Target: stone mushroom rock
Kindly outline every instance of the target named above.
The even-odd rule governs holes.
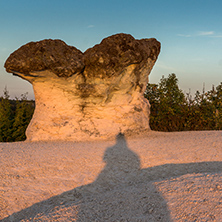
[[[131,35],[125,34],[117,34],[104,39],[101,43],[87,50],[83,53],[79,50],[72,46],[69,46],[61,40],[44,40],[37,42],[31,42],[21,47],[10,55],[5,64],[6,71],[18,76],[30,82],[33,86],[35,96],[36,106],[33,117],[26,131],[27,141],[70,140],[77,141],[112,138],[119,133],[138,133],[144,131],[149,130],[149,103],[143,96],[148,80],[148,76],[158,57],[160,50],[160,44],[155,38],[136,40]]]

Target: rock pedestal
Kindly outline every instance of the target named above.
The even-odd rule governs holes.
[[[26,134],[28,141],[57,140],[69,140],[78,141],[110,138],[120,133],[138,133],[145,130],[149,130],[149,103],[143,96],[148,80],[148,76],[157,59],[160,49],[160,43],[155,39],[146,39],[136,40],[131,35],[123,34],[116,34],[105,39],[99,44],[87,50],[83,53],[74,47],[66,45],[62,40],[45,40],[37,42],[31,42],[21,47],[10,55],[5,64],[6,71],[25,79],[30,82],[33,86],[36,104],[36,108],[32,119],[27,129]]]

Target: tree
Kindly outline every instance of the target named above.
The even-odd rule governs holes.
[[[4,96],[2,97],[0,97],[0,141],[3,142],[9,142],[13,141],[12,133],[13,131],[14,113],[12,107],[10,103],[9,96],[10,98],[9,93],[7,90],[7,88],[5,88],[3,92],[4,92]]]
[[[13,132],[12,136],[15,142],[16,141],[22,141],[26,139],[25,132],[28,125],[32,117],[34,109],[32,105],[34,105],[28,101],[27,98],[27,92],[26,94],[22,94],[21,99],[22,100],[18,100],[17,98],[16,104],[16,108],[15,117],[13,125]]]
[[[183,110],[186,106],[186,102],[185,97],[183,93],[179,88],[178,84],[178,80],[174,73],[168,76],[168,78],[162,77],[160,81],[159,85],[152,84],[148,84],[146,89],[145,96],[149,101],[151,105],[151,110],[150,123],[151,129],[155,130],[168,131],[178,131],[183,130],[184,126],[184,121]]]
[[[216,91],[214,86],[213,85],[212,89],[209,93],[209,97],[211,101],[212,105],[214,108],[215,125],[215,129],[220,130],[222,130],[222,82],[216,87]]]

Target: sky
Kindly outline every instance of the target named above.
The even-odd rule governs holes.
[[[18,48],[27,43],[33,41],[39,41],[45,39],[60,39],[84,52],[88,48],[92,47],[100,42],[104,38],[117,33],[124,33],[131,34],[135,39],[148,38],[155,38],[161,42],[161,51],[157,61],[149,77],[149,83],[158,83],[163,75],[166,77],[171,73],[175,73],[179,81],[179,87],[186,93],[190,92],[195,93],[197,89],[202,92],[204,84],[206,90],[210,90],[213,85],[218,86],[222,80],[222,0],[136,0],[79,0],[0,0],[0,97],[3,93],[6,86],[11,98],[19,97],[28,91],[28,98],[33,100],[34,96],[32,86],[30,83],[5,71],[4,64],[9,55]]]

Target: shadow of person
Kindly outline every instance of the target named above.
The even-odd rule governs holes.
[[[104,168],[99,175],[94,183],[90,184],[90,187],[94,187],[108,190],[112,190],[114,188],[113,187],[126,185],[130,183],[130,179],[132,176],[137,174],[140,169],[140,160],[138,155],[128,148],[128,147],[124,134],[120,133],[116,136],[116,143],[113,147],[108,147],[105,152],[103,158],[103,160],[106,164]]]
[[[148,183],[138,183],[138,176],[142,173],[141,168],[140,159],[138,155],[129,148],[126,140],[124,134],[120,133],[116,136],[116,145],[107,148],[102,159],[106,164],[104,168],[94,182],[80,188],[78,192],[87,196],[88,196],[86,205],[82,205],[78,212],[78,221],[146,221],[171,221],[169,211],[166,202],[160,193],[158,193],[152,182]]]
[[[80,222],[103,221],[135,221],[154,222],[159,221],[163,222],[171,221],[170,213],[166,201],[156,188],[154,182],[160,180],[171,178],[194,173],[216,173],[218,169],[222,169],[222,162],[207,162],[179,164],[166,164],[145,169],[141,169],[139,156],[128,147],[126,139],[122,133],[116,136],[116,142],[114,146],[108,147],[104,153],[103,160],[106,164],[104,168],[93,183],[75,188],[74,189],[52,197],[44,201],[35,204],[2,220],[2,222],[33,221],[76,221]]]

